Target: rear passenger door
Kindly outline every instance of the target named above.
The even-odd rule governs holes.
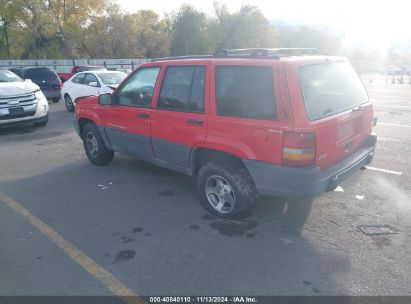
[[[189,173],[190,169],[189,159],[192,148],[201,143],[204,143],[207,135],[207,118],[206,114],[208,110],[206,100],[208,100],[208,79],[206,75],[209,71],[206,64],[201,64],[197,65],[182,65],[168,66],[164,74],[158,99],[152,112],[151,125],[151,138],[155,154],[158,160],[162,165],[178,171]]]
[[[72,78],[71,81],[66,81],[64,85],[65,90],[70,96],[73,101],[74,101],[79,97],[84,96],[84,79],[86,75],[86,74],[82,73],[84,74],[79,74]]]

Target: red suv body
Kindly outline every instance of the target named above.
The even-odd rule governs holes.
[[[377,136],[372,134],[373,118],[373,106],[359,78],[345,58],[322,56],[254,56],[249,54],[214,57],[186,58],[170,58],[143,64],[124,80],[113,94],[85,98],[77,103],[74,125],[84,143],[85,150],[91,162],[98,165],[108,164],[113,159],[113,151],[124,153],[185,174],[198,176],[198,189],[202,205],[208,210],[220,216],[229,217],[242,215],[252,206],[259,194],[289,197],[309,197],[335,188],[339,182],[372,161]]]

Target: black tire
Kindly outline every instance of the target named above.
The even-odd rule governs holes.
[[[114,152],[106,147],[95,124],[93,123],[87,123],[83,129],[82,136],[84,149],[88,158],[94,165],[103,166],[108,165],[112,161],[114,156]]]
[[[68,94],[65,94],[64,96],[64,100],[66,108],[68,112],[74,112],[75,106],[74,108],[74,104],[71,98]]]
[[[201,205],[208,211],[222,218],[240,218],[249,215],[251,210],[254,206],[258,196],[254,182],[246,169],[242,164],[235,161],[225,160],[220,159],[208,162],[200,168],[197,178],[197,189],[200,199]],[[220,177],[223,188],[229,186],[227,189],[221,189],[222,195],[210,194],[209,188],[218,189],[218,181],[214,187],[215,179],[217,182]],[[224,203],[220,210],[217,208],[223,201]],[[233,199],[234,203],[228,202]]]
[[[60,101],[60,97],[56,98],[52,98],[52,102],[54,103],[58,103]]]
[[[47,125],[48,121],[48,113],[43,121],[34,123],[35,126],[38,127],[42,127]]]

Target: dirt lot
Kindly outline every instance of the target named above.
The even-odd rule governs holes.
[[[262,198],[252,216],[242,221],[225,221],[211,216],[199,206],[194,182],[191,178],[118,154],[109,167],[95,167],[87,160],[80,141],[71,124],[72,114],[66,112],[62,103],[51,105],[50,123],[45,128],[29,128],[0,131],[0,295],[110,295],[119,293],[145,295],[411,295],[411,92],[411,85],[386,83],[384,77],[368,75],[364,77],[370,96],[374,99],[378,125],[375,129],[379,136],[375,159],[370,168],[360,172],[342,184],[338,192],[325,193],[311,200],[287,200],[276,198]],[[363,227],[364,232],[389,233],[381,235],[366,235],[357,226],[370,224],[391,225],[374,229]]]

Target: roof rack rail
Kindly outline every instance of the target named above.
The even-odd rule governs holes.
[[[219,52],[218,55],[229,56],[236,56],[240,55],[245,56],[255,56],[268,57],[278,55],[276,56],[283,55],[307,55],[318,54],[318,49],[314,48],[248,48],[244,49],[236,49],[228,50],[230,49],[225,49]]]
[[[212,55],[189,55],[185,56],[175,56],[165,57],[157,58],[150,60],[153,62],[157,61],[170,60],[175,60],[192,59],[198,59],[211,58],[214,56]]]
[[[157,58],[150,60],[153,62],[157,61],[170,60],[198,59],[215,58],[222,58],[226,57],[237,58],[257,58],[278,59],[282,56],[305,55],[311,55],[318,54],[318,49],[314,48],[247,48],[245,49],[225,49],[218,51],[213,55],[196,55],[180,56],[176,56]]]

